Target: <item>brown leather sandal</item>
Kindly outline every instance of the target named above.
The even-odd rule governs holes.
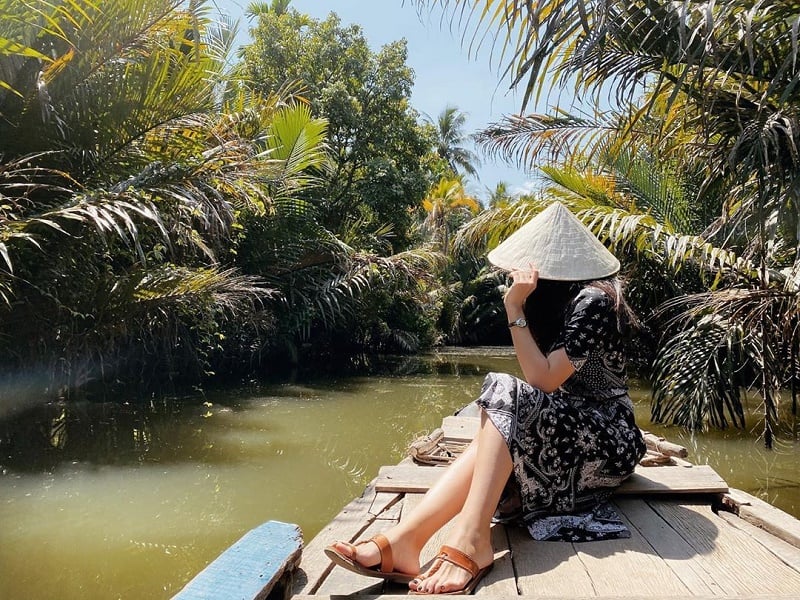
[[[444,562],[448,562],[466,571],[470,574],[471,578],[462,588],[448,592],[439,592],[435,591],[431,594],[442,595],[462,595],[471,594],[483,578],[493,568],[493,563],[481,569],[470,556],[459,550],[450,546],[445,545],[440,548],[440,553],[434,558],[435,564],[427,573],[415,578],[421,582],[429,577],[439,570]],[[428,595],[428,593],[415,591],[411,590],[410,595]]]
[[[368,540],[362,541],[354,545],[347,542],[337,542],[349,547],[352,556],[355,556],[357,546],[372,542],[378,547],[381,559],[380,564],[368,567],[359,563],[353,558],[344,555],[332,545],[325,548],[324,552],[332,562],[352,572],[369,577],[374,577],[398,583],[408,583],[417,576],[413,574],[409,574],[394,570],[392,550],[388,540],[383,534],[377,534]]]

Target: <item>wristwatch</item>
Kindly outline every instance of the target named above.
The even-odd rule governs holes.
[[[527,320],[523,317],[521,317],[507,324],[509,328],[516,327],[524,328],[528,326]]]

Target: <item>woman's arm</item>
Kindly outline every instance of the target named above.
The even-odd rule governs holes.
[[[514,326],[511,330],[512,339],[518,361],[527,382],[547,393],[553,392],[574,373],[574,368],[563,347],[556,350],[545,356],[534,340],[529,327],[522,328]],[[532,267],[530,272],[520,271],[512,271],[510,275],[513,282],[503,299],[509,323],[525,316],[523,308],[527,298],[536,288],[538,281],[538,271]]]

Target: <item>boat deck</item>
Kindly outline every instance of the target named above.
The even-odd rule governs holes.
[[[624,598],[721,598],[800,599],[800,521],[745,493],[730,489],[710,467],[680,462],[671,466],[641,467],[617,493],[613,502],[632,533],[629,539],[575,543],[534,541],[523,528],[499,525],[492,527],[496,564],[474,593],[479,596],[532,596],[555,599]],[[444,469],[439,466],[418,466],[407,458],[398,465],[382,468],[377,478],[304,548],[293,590],[296,600],[343,595],[351,596],[406,595],[408,588],[333,568],[322,549],[335,540],[358,541],[390,527],[409,513]],[[477,427],[477,419],[449,417],[442,423],[446,440],[461,441],[471,439]],[[447,534],[447,526],[430,541],[423,552],[423,563],[434,556]]]

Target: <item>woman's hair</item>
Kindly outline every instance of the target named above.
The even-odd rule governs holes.
[[[635,329],[640,327],[640,323],[635,313],[625,299],[624,294],[625,280],[618,276],[615,277],[591,281],[588,285],[598,288],[606,294],[613,302],[617,318],[617,327],[619,332],[624,334],[631,328]]]
[[[602,291],[612,300],[616,312],[618,330],[624,334],[629,328],[638,326],[638,320],[624,298],[624,284],[620,276],[598,280],[578,282],[568,282],[540,279],[535,290],[526,300],[524,312],[534,337],[542,351],[546,353],[550,350],[564,324],[567,308],[583,288],[592,286]]]

